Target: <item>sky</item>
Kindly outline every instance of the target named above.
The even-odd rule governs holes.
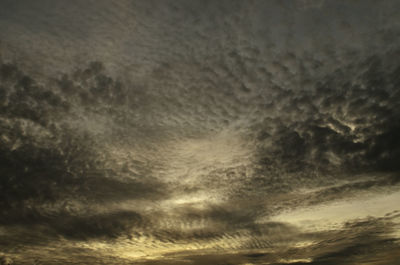
[[[41,264],[230,265],[332,265],[400,265],[400,47],[400,2],[395,0],[269,0],[145,0],[0,0],[0,264]]]

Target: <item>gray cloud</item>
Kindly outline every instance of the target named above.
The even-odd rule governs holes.
[[[0,5],[0,171],[0,243],[8,257],[23,265],[37,259],[44,264],[111,263],[176,264],[187,262],[194,264],[359,264],[375,258],[375,264],[396,264],[399,237],[394,233],[399,221],[389,213],[384,217],[383,209],[394,210],[395,206],[382,204],[397,194],[399,183],[399,72],[399,27],[396,2],[295,1],[291,3],[279,1],[170,1],[70,2],[41,0],[37,1],[4,1]],[[366,198],[371,198],[371,219],[365,219],[362,209],[356,209],[360,216],[344,216],[345,222],[329,228],[307,230],[307,224],[273,220],[278,215],[350,201],[356,205]]]

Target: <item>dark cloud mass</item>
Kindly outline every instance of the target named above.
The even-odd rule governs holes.
[[[253,265],[257,264],[400,265],[400,61],[400,2],[394,0],[370,1],[297,0],[293,1],[164,1],[2,0],[0,4],[0,264],[180,264]]]

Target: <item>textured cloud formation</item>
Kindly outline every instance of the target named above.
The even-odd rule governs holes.
[[[396,11],[400,6],[396,1],[191,1],[57,1],[17,1],[3,0],[0,5],[0,264],[139,264],[399,264],[400,139],[400,62],[400,21]]]

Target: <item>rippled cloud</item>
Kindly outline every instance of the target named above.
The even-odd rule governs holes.
[[[399,223],[400,95],[398,91],[400,67],[397,59],[400,53],[398,3],[394,1],[364,2],[327,1],[119,1],[4,1],[0,5],[0,264],[169,264],[396,264],[399,259]]]

